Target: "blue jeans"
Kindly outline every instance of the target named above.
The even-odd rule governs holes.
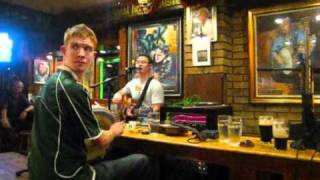
[[[98,162],[94,163],[93,165],[96,171],[96,180],[124,180],[131,179],[148,180],[152,180],[154,175],[152,166],[150,163],[149,159],[146,155],[140,154],[133,154],[118,159],[112,160],[105,160]]]

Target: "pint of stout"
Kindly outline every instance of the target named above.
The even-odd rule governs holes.
[[[278,138],[274,138],[275,140],[275,148],[279,150],[285,150],[287,149],[287,145],[288,137],[280,137]]]
[[[287,148],[287,141],[289,137],[289,125],[287,120],[283,119],[274,119],[272,128],[273,136],[275,140],[275,148],[279,150],[286,150]]]
[[[272,138],[272,127],[273,117],[271,116],[259,116],[259,121],[260,137],[262,142],[271,142]]]

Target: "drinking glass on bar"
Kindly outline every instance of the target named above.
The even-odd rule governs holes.
[[[260,137],[261,141],[265,143],[271,143],[272,139],[272,130],[273,116],[267,115],[262,115],[264,116],[259,116],[259,123]]]
[[[119,112],[120,108],[121,107],[117,107],[120,105],[116,104],[113,103],[112,105],[111,103],[110,110],[114,117],[116,121],[120,120],[120,110]]]
[[[228,136],[229,144],[233,146],[239,146],[240,140],[240,138],[242,134],[242,118],[239,116],[232,116],[231,120],[228,125]]]
[[[218,123],[217,122],[218,126],[219,140],[219,141],[224,142],[228,142],[228,125],[231,119],[231,116],[229,115],[218,115],[217,119]]]
[[[158,112],[149,112],[148,117],[147,124],[148,122],[148,128],[150,133],[158,133],[156,126],[157,128],[160,124],[160,113]]]
[[[273,124],[272,129],[273,135],[275,142],[275,148],[278,150],[286,150],[287,148],[287,143],[289,136],[289,125],[288,120],[287,120],[283,118],[278,118],[273,120]]]

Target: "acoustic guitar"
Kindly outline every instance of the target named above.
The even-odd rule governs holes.
[[[139,100],[135,100],[128,95],[122,97],[123,111],[122,110],[124,116],[124,120],[137,119],[138,114],[145,114],[149,112],[150,112],[151,109],[147,107],[143,107],[142,104],[142,103],[144,99],[148,88],[150,83],[153,78],[153,76],[152,76],[148,78],[144,87],[143,86],[143,90],[139,87],[135,87],[138,88],[143,91],[142,92],[139,98]]]
[[[130,96],[132,95],[125,95],[122,97],[122,101],[119,105],[118,103],[118,111],[120,114],[120,118],[121,120],[125,120],[126,122],[130,120],[134,120],[137,119],[138,114],[139,110],[138,108],[135,108],[136,104],[138,103],[137,100],[134,99]],[[126,111],[130,111],[132,115],[133,116],[128,116],[128,112]]]

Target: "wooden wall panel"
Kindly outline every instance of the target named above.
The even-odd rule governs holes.
[[[185,90],[184,92],[186,97],[194,95],[199,95],[200,98],[204,101],[211,101],[220,103],[224,103],[224,74],[188,74],[190,75],[186,75]]]
[[[120,61],[120,65],[119,71],[120,75],[123,71],[124,72],[127,62],[127,32],[127,28],[124,27],[119,30],[119,36],[120,54],[119,53]],[[122,88],[126,84],[126,80],[124,76],[122,76],[119,80],[119,87]]]

